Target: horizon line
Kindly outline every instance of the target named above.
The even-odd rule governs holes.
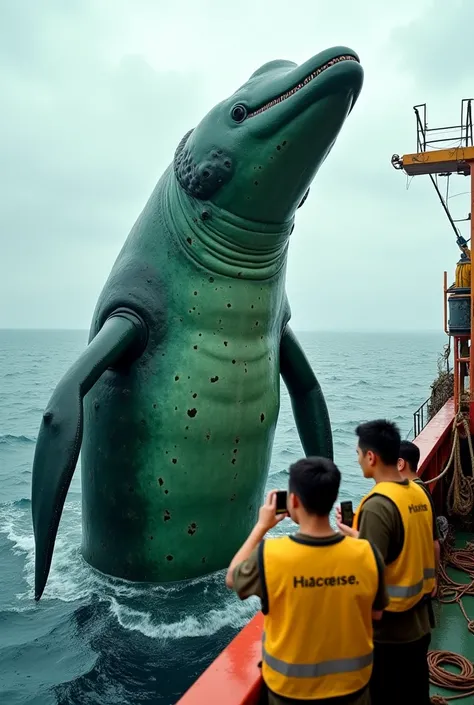
[[[422,329],[406,328],[341,328],[337,329],[325,328],[293,328],[294,333],[369,333],[373,334],[384,333],[408,333],[412,334],[431,333],[437,333],[446,335],[443,329],[433,328]],[[0,327],[0,332],[74,332],[89,333],[90,328],[39,327]]]

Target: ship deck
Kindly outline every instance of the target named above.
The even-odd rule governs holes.
[[[468,630],[468,622],[458,602],[446,603],[435,600],[433,604],[436,621],[436,626],[432,633],[431,650],[450,651],[463,656],[474,664],[474,635]],[[472,705],[474,701],[473,694],[460,698],[461,691],[450,690],[432,685],[430,689],[431,695],[438,694],[448,699],[457,696],[455,700],[449,701],[456,705]],[[469,585],[473,579],[465,572],[456,569],[449,566],[446,571],[449,576],[454,582]],[[463,549],[468,541],[474,541],[474,533],[456,532],[455,549]],[[474,620],[474,596],[468,595],[462,598],[462,603],[469,619]],[[454,673],[459,673],[459,669],[453,666],[443,664],[442,669]]]

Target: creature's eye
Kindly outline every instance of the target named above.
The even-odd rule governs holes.
[[[234,121],[239,123],[244,121],[247,116],[247,111],[246,107],[240,104],[238,104],[233,107],[231,112],[231,116]]]

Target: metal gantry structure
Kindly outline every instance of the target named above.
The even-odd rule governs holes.
[[[416,117],[416,152],[402,155],[393,154],[391,162],[394,168],[404,171],[408,176],[429,175],[450,224],[457,238],[461,236],[456,222],[470,221],[470,233],[467,241],[474,242],[474,152],[473,129],[473,99],[462,99],[461,104],[461,115],[460,124],[433,128],[428,128],[426,104],[417,105],[413,107]],[[470,287],[447,286],[447,272],[444,272],[444,331],[452,338],[454,345],[454,400],[456,414],[459,410],[469,412],[471,433],[474,433],[474,347],[471,343],[472,330],[474,330],[474,297],[470,296],[474,288],[474,268],[471,264]],[[465,218],[456,221],[451,215],[448,204],[449,180],[453,174],[468,177],[470,184],[470,214]],[[446,197],[444,197],[438,184],[438,177],[445,177],[447,181]],[[469,357],[461,356],[461,349],[466,351],[466,343],[469,350]],[[469,395],[465,387],[465,378],[469,375]]]

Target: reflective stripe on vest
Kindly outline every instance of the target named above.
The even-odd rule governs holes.
[[[366,540],[335,535],[331,540],[319,544],[297,537],[268,538],[263,544],[260,566],[262,583],[268,599],[268,608],[264,616],[264,643],[262,647],[262,675],[268,688],[277,695],[294,700],[310,700],[342,697],[359,691],[368,684],[372,670],[373,637],[372,608],[378,590],[379,574],[373,549]]]
[[[408,586],[394,585],[386,585],[386,589],[389,597],[409,598],[417,595],[423,591],[424,581],[435,577],[435,569],[424,569],[424,579],[413,585]]]
[[[262,646],[263,659],[273,670],[284,676],[294,678],[318,678],[329,675],[342,674],[349,672],[357,671],[369,666],[373,663],[373,651],[361,657],[338,659],[312,664],[291,664],[268,654],[264,646]],[[265,641],[265,634],[262,640]]]
[[[409,610],[417,604],[425,594],[429,594],[433,590],[435,579],[435,563],[433,537],[433,516],[431,503],[423,487],[412,481],[407,482],[383,482],[376,484],[361,502],[354,516],[353,527],[359,529],[359,517],[365,501],[374,494],[385,496],[393,502],[399,511],[404,531],[404,543],[400,554],[395,561],[386,565],[385,574],[386,588],[390,602],[385,611],[394,612],[401,612]]]

